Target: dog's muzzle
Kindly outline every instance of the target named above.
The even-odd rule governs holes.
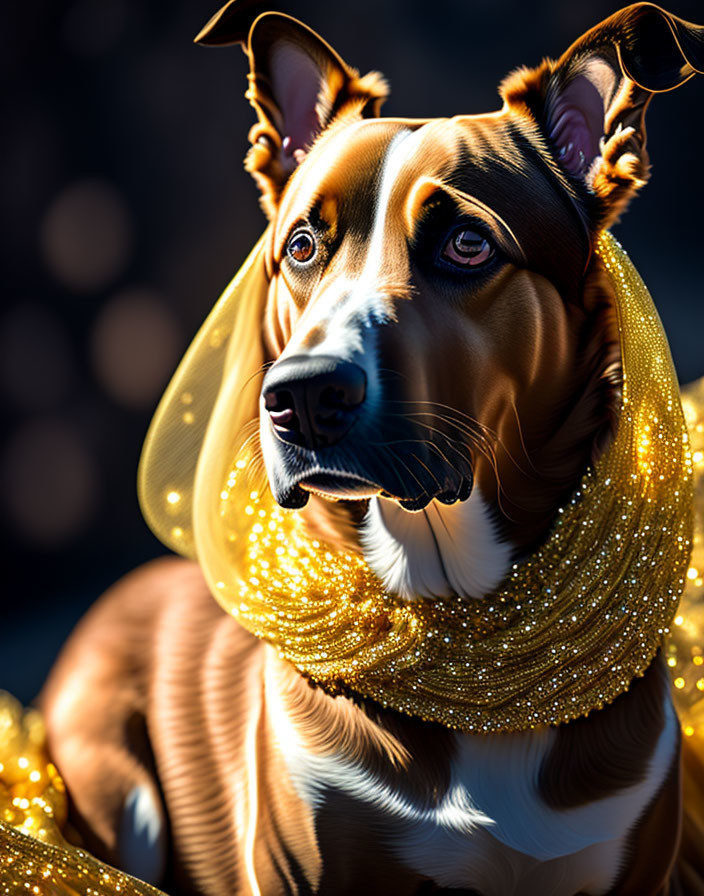
[[[395,500],[407,511],[420,511],[435,499],[446,504],[467,500],[472,490],[473,478],[470,458],[462,455],[453,465],[447,461],[441,448],[434,450],[417,417],[408,416],[410,402],[405,401],[398,405],[391,399],[370,411],[366,371],[357,364],[329,355],[295,355],[276,362],[265,376],[262,387],[263,412],[276,446],[267,465],[270,486],[277,502],[286,509],[299,509],[307,503],[309,493],[314,492],[328,498],[353,500],[378,495]],[[407,413],[391,411],[397,406]]]
[[[330,356],[293,356],[276,363],[267,374],[263,382],[262,395],[275,434],[281,441],[311,450],[335,445],[348,433],[357,420],[366,395],[366,373],[358,365]]]

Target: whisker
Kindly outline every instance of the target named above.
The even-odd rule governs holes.
[[[517,426],[520,443],[526,459],[533,471],[539,475],[542,475],[540,470],[536,466],[532,460],[528,451],[524,438],[521,421],[514,400],[512,400],[511,405],[515,418]],[[523,471],[520,466],[517,465],[519,470]],[[509,453],[509,457],[513,462],[513,459]]]
[[[402,372],[398,371],[389,368],[379,367],[378,372],[382,374],[389,374],[396,378],[404,380],[410,383],[410,377]]]
[[[389,454],[392,460],[401,464],[413,478],[425,495],[427,491],[421,482],[413,471],[405,461],[391,449],[389,449]],[[402,482],[403,478],[397,468],[395,470],[399,476]]]
[[[439,402],[421,399],[408,400],[392,399],[388,404],[397,404],[428,405],[449,411],[453,414],[470,422],[495,437],[497,437],[497,433],[476,418],[452,406]]]
[[[418,424],[438,435],[443,439],[449,443],[455,443],[464,446],[464,443],[456,439],[453,439],[437,428],[423,422]],[[405,415],[399,415],[392,415],[394,416],[405,417]],[[474,436],[472,432],[467,435]],[[427,444],[433,444],[430,440]]]
[[[473,429],[469,428],[463,423],[445,415],[422,411],[415,414],[412,412],[397,416],[411,417],[420,416],[430,416],[437,420],[449,425],[473,439],[478,448],[482,443],[487,450],[492,456],[496,460],[496,449],[487,439],[484,433],[477,433]],[[528,473],[501,439],[496,438],[496,443],[500,446],[514,466],[524,475],[528,475]],[[541,474],[532,462],[526,451],[526,457],[534,472]],[[416,424],[430,428],[428,423],[422,423]]]
[[[240,390],[240,394],[244,393],[245,389],[249,387],[254,379],[264,373],[269,367],[273,366],[274,361],[267,361],[261,365],[248,376],[242,385]]]
[[[440,415],[431,415],[435,419],[450,424],[469,438],[472,444],[484,453],[487,457],[490,455],[495,458],[495,452],[493,446],[480,434],[468,429],[457,421],[447,420]],[[454,446],[456,444],[464,446],[464,442],[452,438],[441,430],[429,424],[422,421],[415,421],[415,424],[423,427],[435,433],[447,443]],[[395,416],[404,417],[409,415],[393,415]]]
[[[442,415],[434,414],[430,415],[429,412],[425,414],[453,425],[457,429],[474,439],[474,447],[486,458],[492,469],[497,483],[497,502],[500,512],[508,519],[513,522],[517,522],[507,509],[505,505],[504,498],[521,509],[527,510],[531,508],[521,508],[509,495],[503,485],[494,448],[483,438],[472,431],[468,431],[465,426],[457,421],[448,420]],[[438,430],[427,423],[421,421],[416,423],[435,432],[449,445],[456,450],[462,459],[466,458],[454,445],[461,444],[445,435],[442,431]],[[453,467],[460,476],[460,471]],[[471,456],[468,460],[471,465]]]
[[[461,476],[462,476],[460,471],[443,453],[438,445],[434,441],[430,440],[426,443],[428,447],[434,449],[439,455],[441,459],[449,468],[451,470]],[[459,454],[462,459],[465,459],[463,454],[451,444],[448,446],[451,447]],[[470,467],[471,469],[471,462]]]
[[[430,439],[408,438],[370,442],[368,443],[375,447],[391,448],[393,446],[401,444],[414,445],[421,445],[435,451],[450,470],[461,477],[465,474],[443,453],[438,445]],[[468,462],[471,469],[471,457],[467,457],[449,440],[445,438],[443,433],[438,430],[433,430],[446,440],[450,447],[459,455],[460,459]],[[419,463],[423,462],[412,452],[412,455]],[[426,467],[434,479],[437,477]]]
[[[412,417],[418,417],[422,418],[429,417],[434,420],[452,427],[469,439],[473,445],[484,447],[485,451],[495,455],[495,447],[485,433],[477,430],[460,421],[454,419],[442,414],[427,412],[418,412],[418,414],[410,413],[395,415],[405,418]],[[437,433],[442,437],[449,440],[450,438],[447,434],[425,422],[422,419],[413,421],[417,424]],[[508,453],[508,450],[502,444],[502,448]],[[455,439],[451,441],[459,441]]]
[[[440,482],[430,468],[413,452],[411,452],[411,457],[415,460],[422,466],[435,482],[438,489],[442,488]],[[424,491],[427,495],[427,489],[424,489]]]
[[[508,458],[519,471],[525,475],[529,475],[528,472],[494,430],[470,415],[446,404],[424,400],[404,401],[394,399],[390,404],[397,403],[435,406],[449,411],[450,415],[434,413],[430,411],[405,412],[403,416],[412,417],[429,415],[443,422],[454,427],[466,435],[486,440],[488,434],[496,444],[500,446]],[[516,420],[522,451],[531,470],[539,475],[543,475],[532,460],[526,446],[519,416],[514,401],[512,407]],[[484,442],[495,458],[495,450],[494,446]],[[464,423],[465,419],[471,424],[469,428]],[[474,426],[478,428],[481,432],[475,432]]]

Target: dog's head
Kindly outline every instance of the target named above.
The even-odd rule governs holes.
[[[283,507],[303,509],[312,530],[360,548],[389,588],[407,596],[455,593],[480,597],[503,578],[512,560],[544,537],[561,503],[611,436],[618,414],[619,344],[613,296],[592,247],[597,233],[614,222],[648,175],[643,114],[653,93],[673,89],[703,67],[704,41],[700,30],[645,2],[626,8],[584,35],[558,61],[512,73],[500,87],[504,105],[498,113],[412,121],[378,117],[387,86],[378,73],[360,77],[318,36],[296,20],[276,13],[262,14],[249,29],[257,3],[232,0],[198,36],[207,44],[245,42],[251,65],[249,98],[257,113],[247,165],[259,185],[270,226],[266,257],[268,292],[259,332],[264,366],[258,409],[261,448],[272,493]]]

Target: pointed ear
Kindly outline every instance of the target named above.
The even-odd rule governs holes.
[[[268,3],[264,0],[230,0],[213,15],[195,38],[193,42],[207,46],[228,46],[240,43],[244,46],[253,23],[260,14],[266,11],[271,11],[276,4]]]
[[[704,69],[704,28],[686,22],[650,3],[637,3],[616,13],[589,31],[571,46],[556,63],[546,59],[538,69],[516,71],[503,82],[500,92],[506,104],[536,120],[557,163],[573,182],[586,200],[590,223],[596,228],[608,227],[616,221],[634,194],[648,179],[649,162],[646,150],[645,111],[653,94],[674,89]]]
[[[283,187],[291,174],[304,158],[314,141],[333,121],[342,117],[359,118],[377,116],[388,91],[383,76],[373,72],[361,77],[317,34],[295,19],[279,13],[264,13],[255,20],[249,32],[247,48],[250,64],[248,97],[259,119],[248,135],[252,146],[246,160],[246,166],[260,186],[265,212],[271,217],[275,212]],[[200,43],[225,44],[242,40],[243,27],[259,0],[233,0],[211,20],[198,37]]]

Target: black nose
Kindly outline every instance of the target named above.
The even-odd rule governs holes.
[[[276,363],[266,375],[263,383],[262,394],[276,434],[282,441],[313,449],[337,443],[351,428],[365,399],[366,387],[366,373],[358,365],[330,356],[293,356]]]

